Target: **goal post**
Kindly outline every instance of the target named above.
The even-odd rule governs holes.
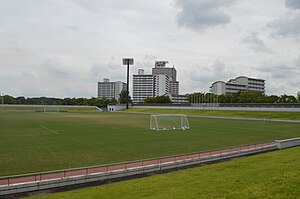
[[[60,111],[59,107],[53,106],[47,106],[45,107],[44,107],[43,111],[44,113],[55,112],[60,112]]]
[[[190,128],[187,116],[183,114],[158,114],[154,115],[151,115],[150,118],[150,129],[153,130],[159,131],[162,130],[185,130],[190,129]]]

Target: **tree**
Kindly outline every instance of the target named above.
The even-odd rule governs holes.
[[[170,100],[169,96],[159,96],[155,97],[149,97],[144,100],[145,103],[172,103],[171,98]]]
[[[108,103],[109,105],[110,100],[105,97],[102,97],[99,102],[98,107],[107,107]]]
[[[278,103],[280,101],[280,97],[279,97],[275,95],[270,95],[272,96],[267,96],[265,102],[266,103]]]
[[[128,97],[128,101],[129,103],[132,102],[131,98],[128,91],[124,90],[123,89],[119,95],[120,99],[119,97],[119,103],[122,104],[126,104],[127,102],[127,95]]]
[[[236,98],[238,99],[236,99],[238,103],[263,103],[265,100],[265,96],[264,94],[260,92],[250,91],[241,91],[237,93],[236,94]]]
[[[4,95],[3,97],[2,95],[4,104],[16,104],[17,101],[16,100],[14,97],[8,95]]]
[[[297,95],[297,99],[300,104],[300,91],[298,91]]]
[[[279,102],[282,103],[297,103],[297,101],[296,97],[292,96],[293,95],[289,95],[283,94],[285,95],[281,95],[280,98]]]
[[[26,101],[25,97],[21,96],[23,97],[17,97],[16,100],[17,104],[25,104],[26,102]]]

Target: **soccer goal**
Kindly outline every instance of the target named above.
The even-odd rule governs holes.
[[[150,118],[150,129],[159,131],[162,130],[177,130],[175,129],[185,130],[190,129],[189,123],[186,115],[182,114],[158,114],[156,115],[151,115]]]
[[[51,106],[46,106],[45,108],[44,106],[43,112],[47,113],[52,112],[60,112],[60,111],[59,107]]]

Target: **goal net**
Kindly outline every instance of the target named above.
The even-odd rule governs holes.
[[[160,130],[173,130],[178,129],[183,130],[190,129],[189,123],[186,115],[182,114],[158,114],[156,115],[151,115],[150,118],[150,129],[159,131]]]

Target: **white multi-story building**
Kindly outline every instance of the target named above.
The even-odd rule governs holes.
[[[155,75],[167,75],[169,78],[170,86],[169,84],[170,90],[171,95],[178,95],[179,93],[179,83],[176,78],[177,74],[177,72],[175,68],[173,67],[166,67],[166,64],[169,62],[167,61],[157,61],[155,62],[155,66],[156,67],[152,68],[152,74]]]
[[[175,67],[166,67],[167,61],[156,61],[155,66],[152,70],[152,74],[145,75],[143,69],[139,69],[137,75],[133,75],[133,102],[143,102],[145,98],[149,97],[153,97],[166,95],[170,96],[179,96],[179,82],[175,80],[177,73]],[[178,97],[174,97],[175,100],[180,98]],[[182,97],[179,99],[184,99]]]
[[[143,102],[145,98],[152,97],[161,96],[170,94],[170,85],[169,76],[165,75],[146,75],[144,74],[144,70],[140,69],[139,68],[138,73],[139,74],[134,74],[133,77],[133,102]]]
[[[144,74],[144,70],[140,69],[138,70],[138,74],[134,74],[133,77],[133,102],[143,102],[145,98],[154,96],[154,76],[152,75],[146,75]]]
[[[126,92],[127,88],[127,84],[123,82],[119,81],[114,82],[110,82],[109,79],[105,78],[104,77],[103,82],[98,82],[98,98],[106,97],[108,99],[112,100],[114,99],[118,101],[120,97],[120,94],[124,89]]]
[[[218,95],[230,93],[235,93],[241,91],[254,91],[258,92],[265,93],[265,80],[261,79],[251,78],[244,76],[240,76],[234,79],[230,79],[230,80],[226,82],[222,81],[217,81],[212,84],[210,88],[210,90],[213,94]]]

